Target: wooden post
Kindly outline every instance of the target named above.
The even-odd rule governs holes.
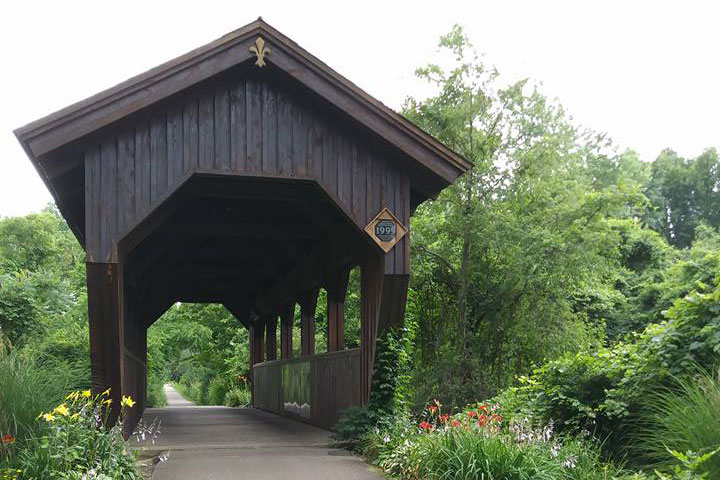
[[[253,364],[262,363],[264,360],[264,335],[265,325],[261,320],[257,320],[251,323],[249,332],[250,342],[251,372]]]
[[[277,329],[277,316],[278,315],[274,314],[266,318],[266,359],[269,361],[276,360],[277,356],[277,337],[276,333]]]
[[[344,325],[345,321],[344,312],[345,301],[348,285],[350,270],[344,268],[332,275],[326,285],[327,296],[328,328],[328,339],[327,352],[343,350],[345,348],[344,335]]]
[[[287,359],[292,358],[293,352],[293,327],[295,304],[294,302],[290,302],[282,308],[280,312],[281,326],[281,359]]]
[[[300,296],[299,302],[301,309],[301,356],[313,355],[315,352],[315,315],[319,288],[314,288]]]
[[[379,313],[381,300],[384,264],[384,258],[374,255],[370,255],[361,266],[361,373],[360,378],[361,400],[363,404],[367,404],[370,397],[371,385],[374,362],[375,346]]]
[[[113,401],[110,420],[113,424],[120,412],[120,403],[123,391],[123,358],[124,342],[122,302],[122,276],[119,264],[115,263],[96,263],[88,262],[86,266],[87,272],[87,286],[90,339],[91,371],[91,378],[93,389],[98,393],[110,389]]]

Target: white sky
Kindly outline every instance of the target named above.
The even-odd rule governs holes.
[[[670,147],[687,156],[696,156],[709,146],[720,146],[720,1],[567,0],[383,1],[219,1],[211,0],[179,1],[50,1],[5,1],[0,8],[0,52],[3,65],[0,77],[0,216],[20,215],[42,208],[51,198],[14,136],[12,130],[203,44],[262,16],[265,20],[384,103],[398,110],[407,95],[422,96],[426,89],[414,78],[413,71],[437,55],[437,39],[456,23],[462,24],[478,50],[510,80],[527,77],[543,83],[542,89],[549,97],[557,97],[578,123],[609,134],[621,146],[636,149],[645,160],[653,159],[662,148]]]

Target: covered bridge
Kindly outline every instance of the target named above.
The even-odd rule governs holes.
[[[419,203],[436,195],[470,167],[467,161],[379,102],[260,19],[211,43],[19,129],[15,133],[86,253],[92,375],[93,385],[100,390],[111,388],[114,399],[127,394],[139,401],[131,425],[144,408],[146,392],[146,330],[174,302],[221,302],[250,332],[254,406],[300,418],[325,428],[333,425],[343,407],[368,402],[377,332],[403,320],[409,276],[409,219]],[[344,349],[343,309],[350,267],[361,268],[361,348]],[[314,318],[318,289],[324,287],[328,294],[328,352],[314,352]],[[293,313],[297,303],[301,310],[301,357],[292,358]],[[276,359],[276,322],[280,322],[281,359]]]

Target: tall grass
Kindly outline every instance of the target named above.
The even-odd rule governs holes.
[[[88,373],[84,368],[59,362],[50,362],[37,360],[31,351],[14,349],[9,342],[0,337],[0,434],[13,434],[20,442],[37,429],[36,417],[42,412],[50,410],[63,401],[67,392],[88,386]]]
[[[720,368],[713,373],[700,370],[693,377],[676,379],[674,385],[660,390],[648,400],[636,438],[635,447],[640,455],[644,456],[657,468],[666,468],[676,463],[677,459],[669,452],[672,450],[683,453],[690,451],[701,454],[708,453],[720,447]],[[700,473],[707,473],[707,479],[720,480],[720,455],[716,454],[700,467]]]

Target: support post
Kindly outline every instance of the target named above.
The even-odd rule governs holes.
[[[294,302],[290,302],[282,308],[280,312],[281,330],[281,359],[287,359],[292,358],[293,352],[293,327],[295,304]]]
[[[87,262],[87,282],[88,310],[90,337],[91,377],[92,386],[96,393],[104,391],[109,388],[111,392],[112,403],[110,419],[112,423],[118,418],[123,390],[123,364],[124,350],[122,275],[120,265],[116,263],[101,263]]]
[[[350,270],[344,267],[329,278],[326,286],[327,296],[328,336],[327,352],[331,352],[345,349],[344,332],[344,324],[345,322],[344,309]]]
[[[301,357],[315,354],[315,315],[319,288],[314,288],[301,295],[299,302],[301,309]]]
[[[267,318],[265,322],[266,328],[266,359],[269,361],[276,360],[277,356],[277,315],[273,314]]]
[[[378,334],[391,327],[402,325],[406,306],[409,275],[405,274],[384,274],[384,258],[370,255],[361,266],[361,328],[362,332],[361,343],[361,397],[363,404],[367,404],[370,398],[377,338]]]
[[[255,364],[264,362],[264,336],[265,324],[260,320],[250,323],[250,329],[249,333],[250,341],[250,355],[251,359],[250,366],[252,373],[252,366]]]

